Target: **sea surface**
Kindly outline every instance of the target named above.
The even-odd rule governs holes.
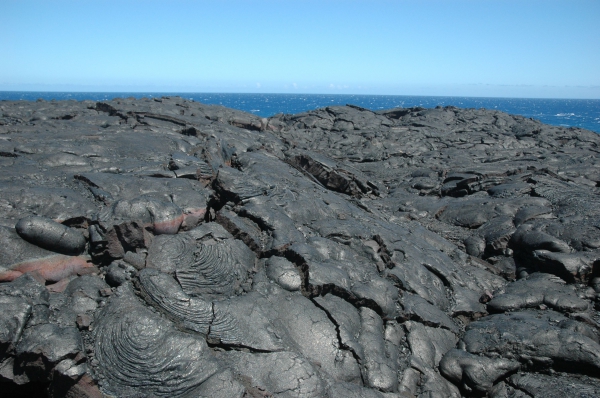
[[[569,127],[580,127],[600,133],[600,99],[541,99],[507,98],[453,97],[432,96],[350,95],[340,94],[336,95],[316,94],[261,94],[151,92],[146,93],[132,92],[18,92],[0,91],[0,100],[91,100],[98,101],[130,97],[140,98],[147,97],[177,96],[207,104],[216,104],[252,113],[262,117],[267,117],[280,113],[295,114],[327,106],[352,104],[376,111],[389,108],[418,106],[429,108],[451,105],[462,108],[483,108],[503,111],[536,119],[548,124]]]

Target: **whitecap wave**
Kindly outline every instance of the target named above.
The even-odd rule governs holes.
[[[559,113],[554,116],[560,117],[564,117],[575,116],[575,114],[573,113]]]

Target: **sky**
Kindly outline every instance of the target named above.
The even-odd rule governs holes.
[[[600,0],[222,0],[216,1],[156,0],[0,0],[0,91],[219,92],[426,95],[550,98],[600,98]]]

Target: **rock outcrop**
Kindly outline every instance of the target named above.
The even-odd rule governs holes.
[[[117,99],[107,102],[0,102],[0,389],[12,396],[121,397],[457,397],[600,396],[600,136],[587,130],[548,126],[534,120],[495,111],[454,108],[403,108],[374,112],[354,106],[333,106],[296,115],[277,115],[267,119],[217,106],[209,106],[176,97],[156,99]]]

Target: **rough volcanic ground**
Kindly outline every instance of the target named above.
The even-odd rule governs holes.
[[[374,112],[353,106],[330,107],[306,113],[262,119],[239,111],[173,98],[152,99],[118,99],[108,102],[0,102],[0,391],[11,396],[92,397],[384,397],[587,397],[600,396],[600,358],[598,306],[600,294],[600,136],[587,130],[546,126],[533,120],[494,111],[453,108],[413,108]]]

